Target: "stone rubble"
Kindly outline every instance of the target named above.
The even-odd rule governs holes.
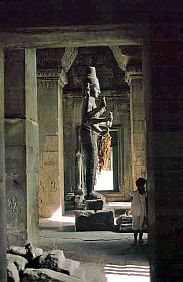
[[[49,282],[53,281],[71,282],[87,282],[85,278],[85,272],[80,269],[80,263],[81,262],[69,259],[66,259],[62,250],[53,250],[46,252],[39,248],[34,248],[28,243],[28,250],[26,247],[14,246],[7,248],[7,269],[8,281],[16,282],[41,281],[45,281]]]

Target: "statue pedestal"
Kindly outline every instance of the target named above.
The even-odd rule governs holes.
[[[76,231],[113,231],[114,229],[114,212],[113,210],[109,211],[99,211],[95,213],[94,211],[88,210],[90,211],[84,210],[86,211],[76,211],[75,214],[75,221]]]
[[[103,208],[103,200],[101,199],[95,199],[93,200],[86,200],[85,203],[86,210],[94,210],[96,212],[98,210],[102,210]]]

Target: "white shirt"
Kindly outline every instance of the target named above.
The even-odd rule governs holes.
[[[141,195],[138,190],[134,190],[136,191],[132,191],[131,196],[132,194],[133,200],[132,198],[131,211],[132,216],[146,216],[146,202],[145,197],[146,199],[146,193],[144,193]]]

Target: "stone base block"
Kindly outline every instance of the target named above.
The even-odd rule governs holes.
[[[114,211],[100,211],[96,213],[88,211],[84,211],[86,212],[76,212],[75,221],[76,231],[112,231],[114,227]]]
[[[85,205],[87,210],[93,210],[95,211],[104,209],[103,208],[103,200],[99,199],[94,199],[96,200],[86,200]]]

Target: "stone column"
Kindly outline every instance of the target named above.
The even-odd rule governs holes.
[[[59,77],[58,86],[58,127],[59,145],[59,180],[61,195],[61,206],[62,212],[63,214],[65,210],[64,205],[64,150],[63,131],[63,89],[64,87],[68,82],[66,75],[66,74],[63,69],[60,73]]]
[[[7,281],[6,268],[6,235],[5,214],[5,205],[6,201],[5,188],[5,153],[4,132],[4,50],[0,49],[0,86],[1,84],[0,93],[0,154],[1,158],[0,165],[0,231],[1,229],[0,236],[0,281]]]
[[[39,208],[39,214],[43,217],[60,217],[64,209],[64,166],[63,135],[63,107],[62,102],[63,88],[67,81],[66,74],[68,71],[77,55],[77,48],[66,48],[58,50],[60,52],[55,51],[51,52],[37,52],[38,56],[38,116],[40,128],[40,171]],[[54,53],[57,59],[53,59],[53,55]],[[50,68],[50,61],[53,63]]]
[[[26,49],[24,50],[10,50],[5,52],[5,143],[6,165],[6,183],[7,201],[6,208],[7,230],[7,237],[8,245],[23,245],[29,242],[37,245],[38,235],[38,178],[39,156],[39,130],[37,120],[37,92],[36,69],[36,49]]]
[[[62,102],[63,88],[67,82],[67,78],[63,69],[60,73],[48,71],[43,75],[39,74],[38,79],[38,113],[40,129],[40,156],[39,199],[39,213],[41,217],[60,217],[64,211],[64,160],[63,137],[63,106]],[[45,98],[47,102],[45,104]]]
[[[133,70],[128,69],[126,73],[126,81],[130,87],[130,109],[131,131],[131,137],[132,159],[132,168],[133,188],[136,188],[135,182],[137,178],[142,177],[146,178],[146,157],[145,134],[145,117],[144,110],[145,106],[144,101],[144,96],[143,81],[142,74],[141,70],[135,69],[131,69]]]
[[[161,24],[161,30],[158,24],[150,26],[150,37],[145,44],[143,60],[144,64],[145,94],[147,125],[147,155],[148,202],[149,208],[148,216],[149,230],[149,244],[151,248],[151,282],[178,281],[183,281],[183,246],[182,242],[183,234],[183,214],[182,210],[183,202],[183,105],[183,81],[182,79],[183,51],[182,31],[181,27],[177,23],[173,24],[170,22],[168,26]],[[173,32],[177,29],[181,34]]]
[[[44,78],[39,72],[38,77],[38,111],[39,133],[39,145],[40,159],[39,182],[39,215],[42,217],[50,217],[57,214],[60,214],[60,195],[59,172],[59,151],[58,122],[58,73],[48,72],[48,71],[44,73]]]

